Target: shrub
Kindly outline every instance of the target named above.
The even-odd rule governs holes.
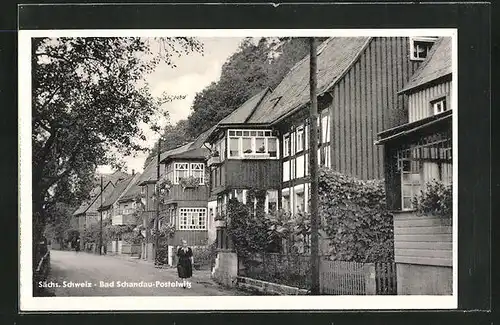
[[[418,214],[423,215],[433,215],[445,218],[452,218],[452,185],[446,185],[438,181],[434,180],[427,183],[419,195],[414,198],[413,203],[414,207]]]
[[[363,262],[385,262],[392,261],[394,257],[393,218],[386,206],[384,185],[383,181],[376,180],[364,181],[335,172],[331,170],[322,168],[319,172],[319,213],[330,241],[332,258],[339,260]]]

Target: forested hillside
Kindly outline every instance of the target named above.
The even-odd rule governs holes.
[[[309,47],[307,38],[261,38],[256,45],[251,38],[246,38],[241,44],[237,51],[223,64],[220,79],[212,83],[196,95],[191,109],[191,113],[186,120],[181,120],[175,125],[168,125],[165,129],[163,134],[162,151],[176,147],[195,138],[201,133],[207,130],[242,104],[251,97],[266,87],[274,88],[294,65],[308,54]],[[146,160],[145,165],[156,155],[156,143],[149,156]],[[327,38],[319,38],[320,42]]]

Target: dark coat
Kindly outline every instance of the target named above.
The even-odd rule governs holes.
[[[186,252],[181,248],[179,248],[177,252],[178,259],[177,268],[178,272],[178,276],[181,278],[190,278],[192,275],[192,267],[191,258],[193,255],[191,248],[189,248]]]

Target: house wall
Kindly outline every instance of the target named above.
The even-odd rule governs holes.
[[[408,263],[426,265],[447,266],[452,267],[452,230],[451,219],[446,219],[438,217],[417,215],[413,212],[394,213],[394,227],[395,263]]]
[[[215,219],[217,204],[217,200],[208,202],[208,213],[207,211],[208,217],[208,231],[207,235],[208,239],[208,243],[210,244],[216,241],[216,232]]]
[[[451,91],[451,80],[444,81],[429,86],[409,94],[408,96],[409,110],[409,121],[410,123],[433,115],[433,110],[429,102],[440,97],[449,96]],[[451,103],[446,103],[449,105]]]
[[[209,193],[208,186],[204,185],[200,185],[199,187],[195,188],[188,188],[184,189],[179,185],[173,185],[169,191],[165,195],[165,204],[173,203],[179,201],[208,201],[208,195]]]
[[[279,188],[281,178],[279,164],[279,160],[233,160],[229,159],[224,163],[225,167],[225,187],[236,188],[258,188],[275,189]]]
[[[386,129],[405,123],[407,119],[407,104],[403,96],[399,96],[397,92],[401,89],[418,67],[421,62],[409,60],[409,39],[405,37],[388,38],[384,37],[375,37],[348,72],[332,90],[331,94],[333,98],[329,110],[331,118],[331,160],[332,168],[342,173],[362,179],[383,179],[383,148],[374,145],[378,133]]]
[[[427,295],[451,295],[453,278],[452,269],[453,253],[451,220],[429,216],[420,216],[410,212],[394,214],[394,240],[397,277],[398,294]]]

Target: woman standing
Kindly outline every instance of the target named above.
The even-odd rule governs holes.
[[[182,279],[186,279],[192,277],[193,254],[191,248],[187,244],[187,240],[182,240],[182,247],[179,248],[177,253],[178,259],[177,267],[178,271],[178,276]],[[182,288],[186,288],[185,284]]]

